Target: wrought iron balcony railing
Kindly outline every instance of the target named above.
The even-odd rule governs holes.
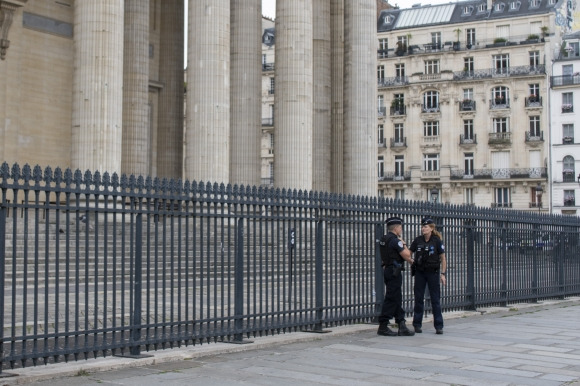
[[[493,68],[470,71],[459,71],[453,73],[453,80],[476,80],[496,77],[523,76],[530,75],[528,76],[546,75],[545,65],[538,65],[536,66],[517,66],[498,69]]]
[[[544,140],[543,135],[543,131],[538,132],[540,133],[527,131],[525,133],[525,142],[543,142]]]
[[[459,102],[459,111],[476,111],[476,101],[469,99],[464,100]]]
[[[574,137],[568,136],[566,136],[562,138],[562,144],[574,144]]]
[[[507,168],[505,169],[475,169],[467,171],[463,169],[451,169],[451,179],[504,179],[515,178],[526,179],[530,178],[535,179],[547,177],[547,168]]]
[[[512,208],[512,204],[511,202],[507,203],[503,202],[505,203],[491,203],[491,207],[494,208]]]
[[[274,71],[275,67],[275,63],[262,63],[262,70],[265,71]]]
[[[574,207],[575,205],[575,199],[565,199],[563,202],[563,206],[568,207]]]
[[[393,116],[397,116],[406,115],[406,106],[402,105],[403,106],[391,107],[390,108],[390,115]]]
[[[391,138],[390,141],[390,147],[393,148],[406,148],[407,146],[406,136],[402,138]]]
[[[580,73],[575,73],[571,75],[553,76],[550,77],[550,81],[551,87],[563,86],[576,85],[580,85]]]
[[[435,106],[431,105],[422,104],[422,113],[436,113],[440,112],[440,106],[438,105]]]
[[[409,181],[411,178],[411,173],[412,172],[408,171],[407,172],[399,173],[394,172],[388,173],[384,173],[383,176],[379,177],[379,181]]]
[[[378,116],[381,117],[385,117],[386,115],[386,107],[378,107]]]
[[[510,98],[497,97],[495,98],[490,99],[490,109],[506,109],[510,108]]]
[[[383,78],[379,78],[378,81],[378,88],[385,87],[400,86],[409,84],[409,80],[408,77],[404,76],[396,76],[398,77]]]
[[[525,107],[529,108],[542,107],[542,97],[538,96],[530,96],[525,98]]]

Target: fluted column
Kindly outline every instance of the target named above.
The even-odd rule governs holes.
[[[275,186],[280,187],[310,190],[313,189],[313,82],[313,68],[312,49],[313,45],[312,16],[312,0],[278,0],[276,12],[276,44],[275,49],[276,65],[275,74],[276,82],[275,105],[275,120],[276,130],[275,143],[274,182]]]
[[[331,71],[331,61],[330,0],[313,0],[313,102],[314,106],[313,117],[313,131],[314,135],[313,150],[313,189],[319,191],[329,191],[331,187]]]
[[[260,150],[261,126],[261,0],[231,0],[231,90],[230,94],[231,114],[230,118],[231,138],[230,183],[258,186],[260,182],[260,167],[261,163]]]
[[[376,66],[376,0],[353,0],[345,2],[345,75],[344,106],[345,121],[344,134],[345,138],[344,159],[344,193],[351,194],[376,196],[377,192],[377,133],[376,129],[377,115],[376,103],[377,97]]]
[[[125,24],[123,90],[123,134],[122,157],[122,172],[127,174],[144,175],[150,175],[149,159],[150,155],[150,132],[148,91],[149,81],[149,0],[125,0]],[[162,57],[162,62],[167,59]]]
[[[189,0],[188,38],[187,99],[185,177],[199,181],[228,182],[229,176],[229,159],[230,135],[229,131],[230,87],[230,0]]]
[[[183,169],[184,101],[184,71],[183,67],[184,57],[184,20],[183,16],[184,0],[164,0],[163,6],[161,10],[160,41],[160,74],[159,79],[164,86],[159,95],[159,114],[157,144],[157,176],[171,178],[182,178]]]
[[[344,110],[343,106],[344,88],[344,0],[330,0],[331,46],[331,82],[332,86],[331,109],[331,191],[337,193],[343,193],[344,177]]]
[[[74,56],[75,66],[73,91],[72,166],[78,169],[105,172],[121,172],[121,162],[123,85],[123,37],[124,9],[122,0],[75,0],[74,5]]]

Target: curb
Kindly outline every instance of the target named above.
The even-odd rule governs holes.
[[[297,332],[257,337],[249,344],[214,343],[147,352],[150,356],[136,359],[111,356],[74,362],[66,362],[4,371],[0,379],[0,385],[18,385],[60,378],[79,376],[94,373],[135,368],[179,361],[197,359],[205,357],[258,350],[288,344],[310,342],[323,340],[329,337],[335,337],[364,332],[369,332],[377,330],[377,324],[355,324],[335,327],[327,333],[322,334],[306,332]],[[475,311],[460,311],[448,312],[443,315],[447,320],[474,316],[495,314],[553,305],[563,306],[567,303],[580,303],[580,297],[571,297],[563,300],[548,300],[535,303],[523,303],[511,304],[505,307],[496,307],[482,308]],[[432,321],[432,316],[425,318],[425,322]]]

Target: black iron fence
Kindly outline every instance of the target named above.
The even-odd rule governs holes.
[[[0,169],[0,341],[3,368],[110,355],[140,356],[145,351],[218,341],[240,342],[249,337],[302,330],[319,331],[331,326],[374,321],[383,299],[383,285],[376,239],[383,233],[385,216],[398,215],[406,221],[404,236],[408,241],[420,233],[419,219],[428,213],[435,219],[447,245],[448,283],[442,290],[442,305],[446,312],[580,294],[580,221],[575,217],[550,216],[499,209],[482,208],[308,192],[175,181],[64,170],[3,165]],[[412,281],[407,270],[404,287],[404,307],[412,309]]]

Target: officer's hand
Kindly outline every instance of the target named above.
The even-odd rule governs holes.
[[[446,284],[446,276],[444,275],[440,275],[440,278],[441,284],[445,286]]]

